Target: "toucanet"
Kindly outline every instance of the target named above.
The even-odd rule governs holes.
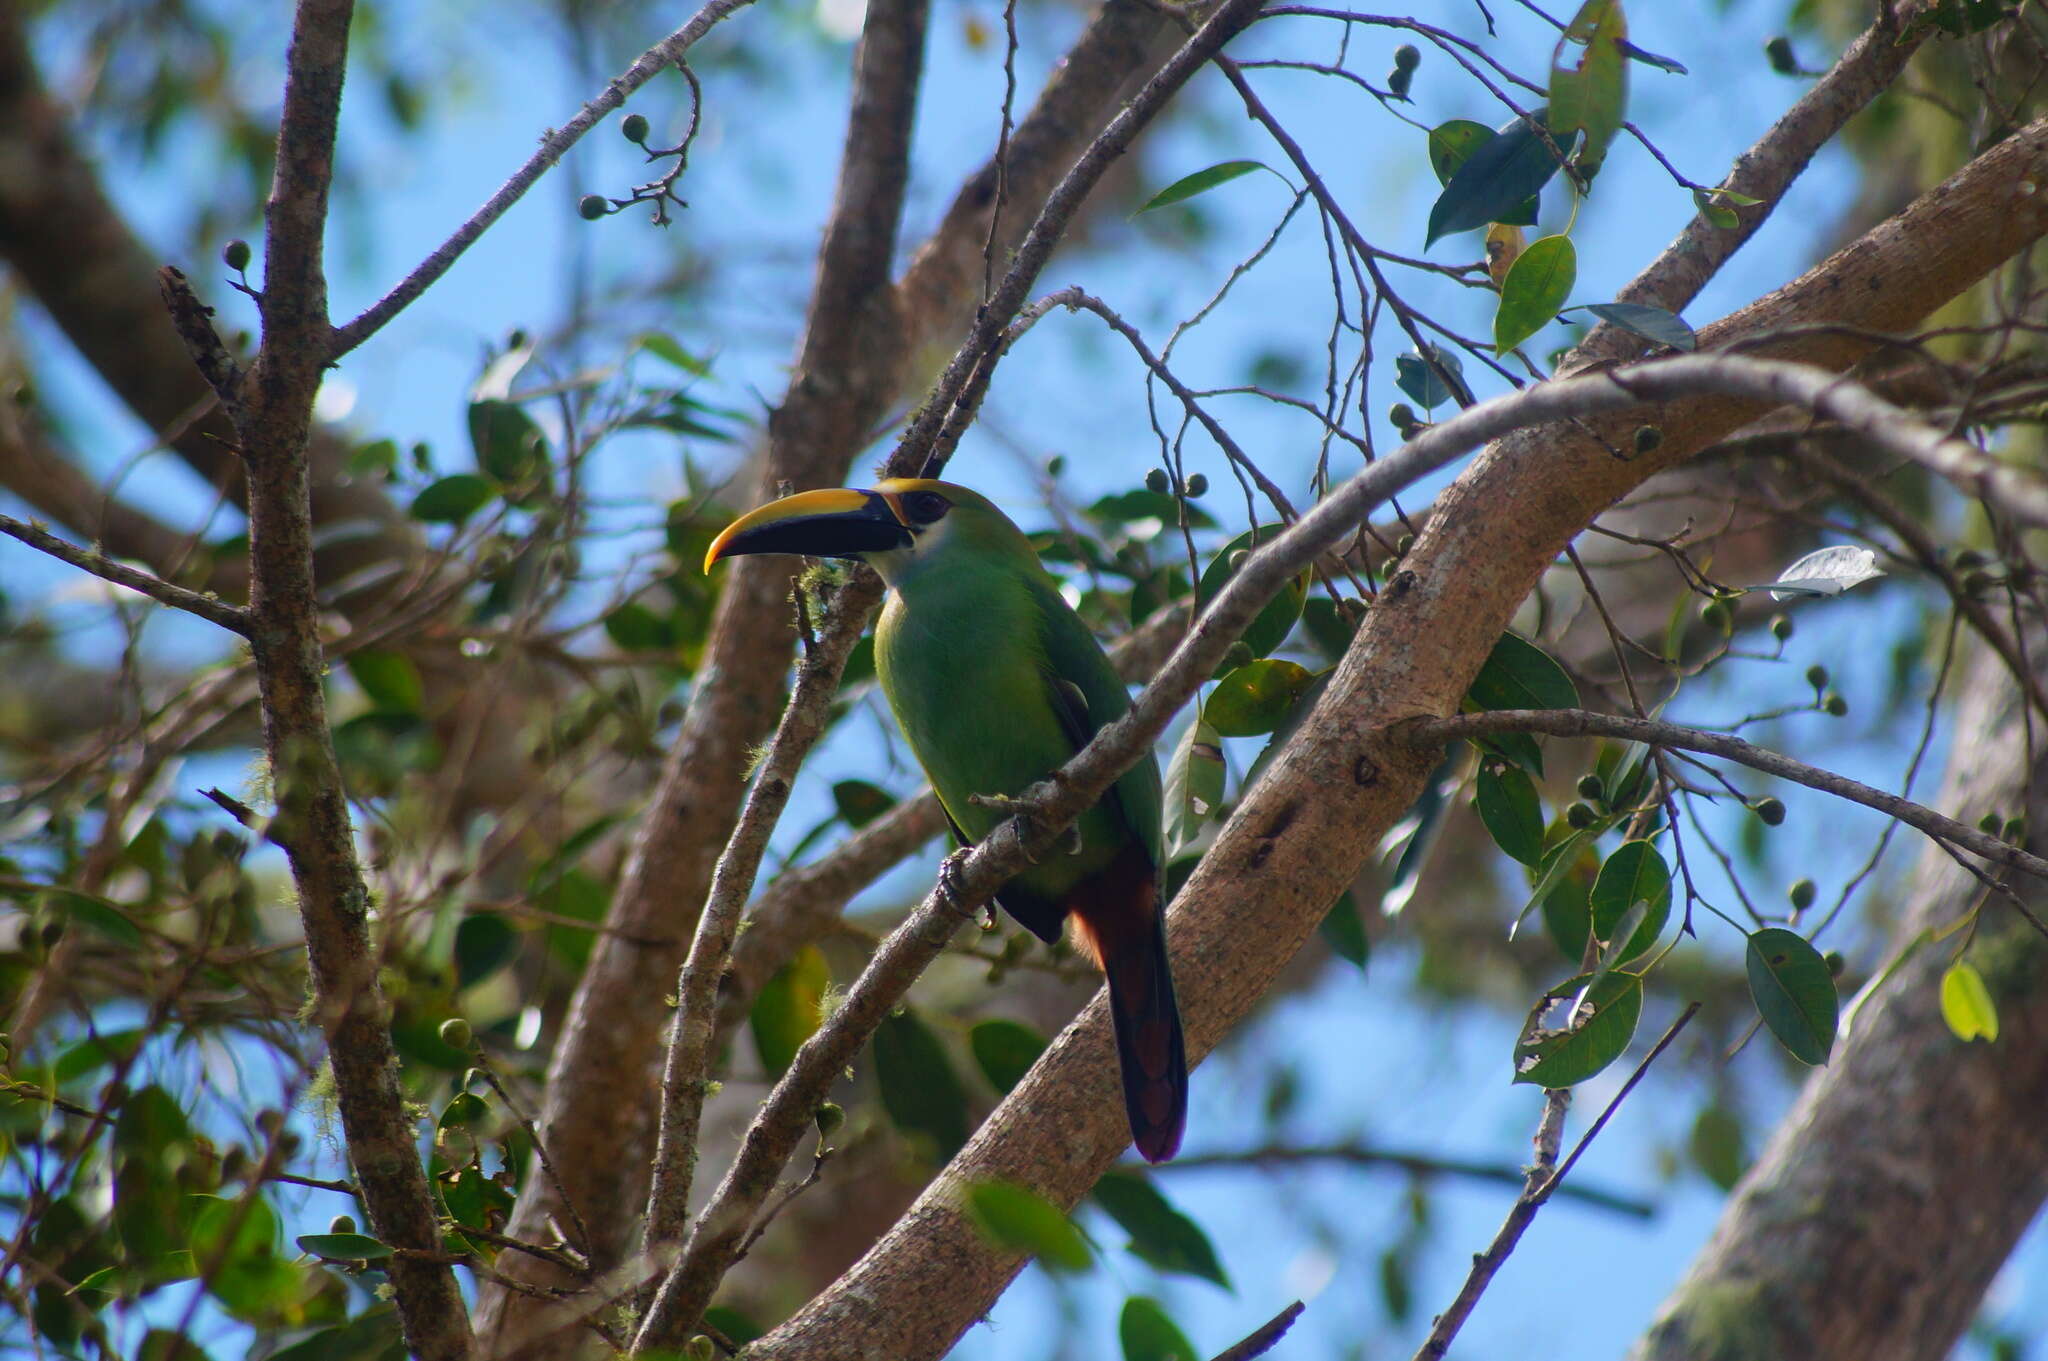
[[[973,796],[1016,796],[1063,765],[1102,726],[1128,710],[1128,695],[1097,641],[1064,599],[1023,533],[985,497],[959,485],[928,479],[891,479],[867,490],[831,489],[802,492],[755,509],[728,526],[710,546],[705,567],[739,554],[779,553],[866,561],[891,588],[876,633],[876,669],[884,695],[963,845],[990,834],[1004,815]],[[1050,944],[1071,921],[1074,938],[1106,974],[1128,1119],[1138,1151],[1150,1162],[1171,1158],[1181,1142],[1188,1093],[1184,1048],[1165,944],[1161,865],[1161,786],[1157,766],[1148,755],[1077,820],[1075,837],[1055,847],[1000,889],[996,899],[1013,918]]]

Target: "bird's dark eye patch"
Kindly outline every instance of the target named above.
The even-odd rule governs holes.
[[[911,492],[902,497],[902,505],[911,522],[917,525],[928,525],[944,517],[951,507],[950,500],[936,492],[920,490]]]

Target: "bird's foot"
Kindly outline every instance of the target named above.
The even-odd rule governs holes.
[[[972,847],[961,847],[942,858],[937,877],[936,890],[944,905],[959,912],[963,896],[960,884],[960,876],[966,859],[971,852]],[[986,910],[992,920],[994,908],[992,902]]]
[[[1039,803],[1027,793],[1023,798],[997,794],[970,794],[967,799],[972,804],[989,809],[1006,818],[1019,818],[1029,823],[1037,816]],[[1041,863],[1038,856],[1031,851],[1027,845],[1024,852],[1027,860],[1034,865]],[[1024,839],[1029,840],[1028,831]]]

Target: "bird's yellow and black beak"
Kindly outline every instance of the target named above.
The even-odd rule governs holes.
[[[837,558],[861,558],[864,554],[898,549],[909,545],[913,536],[889,495],[878,491],[833,488],[807,491],[768,503],[736,519],[712,541],[704,563],[706,572],[720,559],[747,554],[783,554]]]

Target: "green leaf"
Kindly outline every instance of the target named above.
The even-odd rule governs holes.
[[[1737,1115],[1726,1107],[1717,1104],[1704,1107],[1695,1118],[1688,1145],[1693,1162],[1708,1179],[1723,1191],[1732,1190],[1748,1163],[1742,1122]]]
[[[1169,859],[1191,846],[1198,838],[1208,819],[1215,814],[1223,799],[1227,771],[1220,743],[1222,738],[1213,726],[1198,718],[1184,729],[1167,768],[1164,787],[1165,829]]]
[[[1130,1237],[1129,1250],[1142,1260],[1163,1271],[1196,1276],[1228,1290],[1233,1288],[1202,1228],[1167,1201],[1147,1175],[1113,1169],[1102,1177],[1092,1193],[1094,1200]]]
[[[1318,928],[1323,940],[1339,956],[1363,970],[1367,967],[1370,956],[1370,943],[1359,908],[1351,892],[1346,889],[1325,915]]]
[[[887,1017],[876,1031],[872,1043],[877,1079],[884,1108],[900,1130],[929,1139],[939,1162],[947,1161],[965,1143],[968,1132],[965,1094],[938,1037],[915,1012],[907,1008]]]
[[[1571,1087],[1601,1072],[1626,1050],[1639,1020],[1643,1001],[1643,980],[1636,975],[1615,971],[1602,975],[1582,974],[1549,990],[1530,1013],[1515,1047],[1515,1082],[1555,1088]]]
[[[412,660],[401,653],[377,649],[365,649],[350,654],[346,662],[347,669],[375,708],[384,711],[419,715],[424,704],[424,688],[421,674]]]
[[[1517,861],[1533,867],[1541,863],[1544,823],[1540,800],[1532,780],[1518,765],[1485,761],[1476,776],[1476,804],[1481,821],[1500,849]]]
[[[206,1351],[182,1332],[155,1327],[145,1334],[133,1355],[136,1361],[211,1361]]]
[[[1668,919],[1671,901],[1670,871],[1657,847],[1648,840],[1631,840],[1616,850],[1603,864],[1588,896],[1593,932],[1602,942],[1609,942],[1629,910],[1638,902],[1647,904],[1642,922],[1614,961],[1621,964],[1653,948]]]
[[[1560,666],[1541,649],[1512,633],[1503,633],[1469,689],[1464,702],[1473,709],[1483,711],[1576,708],[1579,702],[1576,687]],[[1512,732],[1481,740],[1481,745],[1540,775],[1543,769],[1540,748],[1531,734]]]
[[[61,1053],[51,1065],[52,1081],[60,1087],[117,1060],[131,1058],[140,1048],[148,1033],[146,1029],[137,1028],[88,1036]]]
[[[1624,119],[1628,73],[1624,52],[1627,27],[1620,0],[1586,0],[1564,31],[1553,56],[1550,85],[1550,126],[1561,143],[1577,131],[1586,136],[1578,157],[1579,169],[1589,178],[1596,173]]]
[[[1141,213],[1187,200],[1223,184],[1266,167],[1261,162],[1249,160],[1234,160],[1216,164],[1185,176],[1159,191],[1144,203],[1136,212]]]
[[[1495,348],[1503,353],[1513,349],[1552,321],[1565,303],[1576,281],[1576,253],[1570,238],[1562,236],[1546,236],[1529,245],[1516,259],[1501,287],[1500,300],[1494,321]]]
[[[1456,355],[1432,343],[1428,345],[1428,359],[1416,351],[1396,356],[1396,386],[1417,405],[1429,410],[1450,400],[1462,406],[1470,404],[1474,399],[1469,387],[1462,378],[1462,365]]]
[[[504,485],[514,486],[546,469],[548,440],[536,422],[518,405],[503,400],[487,399],[472,402],[468,409],[468,428],[478,467]]]
[[[1440,185],[1447,185],[1453,175],[1477,149],[1499,135],[1485,125],[1472,120],[1453,119],[1431,130],[1428,140],[1428,151],[1432,166]],[[1532,226],[1537,222],[1539,205],[1537,198],[1532,196],[1497,220],[1503,225]]]
[[[816,946],[805,946],[761,987],[750,1010],[749,1023],[756,1051],[765,1072],[777,1078],[785,1071],[800,1047],[816,1031],[822,1020],[822,1004],[831,980],[829,966],[823,954]]]
[[[970,1031],[970,1048],[978,1065],[995,1091],[1006,1095],[1024,1076],[1035,1063],[1046,1046],[1046,1040],[1031,1028],[1013,1020],[997,1018],[978,1022]]]
[[[498,495],[496,486],[483,476],[471,473],[460,473],[441,478],[425,487],[415,498],[410,509],[412,518],[429,523],[461,524],[489,503]]]
[[[1119,1334],[1124,1361],[1202,1361],[1192,1344],[1156,1300],[1135,1295],[1126,1301],[1119,1319]]]
[[[1452,174],[1430,212],[1425,245],[1432,245],[1445,235],[1481,227],[1513,215],[1524,202],[1537,194],[1561,166],[1537,128],[1544,126],[1545,110],[1537,109],[1527,118],[1512,119],[1496,136],[1474,148]],[[1557,139],[1561,151],[1572,139],[1568,136]]]
[[[1583,309],[1622,329],[1675,350],[1690,352],[1697,348],[1697,339],[1692,329],[1679,317],[1664,309],[1643,304],[1614,302],[1583,305]]]
[[[1079,1271],[1088,1268],[1093,1257],[1081,1232],[1059,1208],[1022,1186],[995,1179],[972,1183],[965,1192],[967,1216],[984,1238],[1003,1250],[1034,1255],[1048,1268]]]
[[[337,1261],[378,1260],[392,1256],[393,1249],[376,1238],[358,1233],[327,1233],[298,1236],[294,1241],[300,1250],[314,1256]]]
[[[511,961],[517,950],[517,932],[500,914],[493,912],[471,912],[462,919],[456,929],[453,946],[458,989],[469,987],[483,980]]]
[[[104,899],[66,889],[54,888],[43,892],[44,907],[63,917],[69,927],[84,927],[116,945],[137,950],[144,944],[142,934],[123,909]]]
[[[1202,720],[1217,733],[1227,737],[1257,736],[1273,731],[1312,684],[1315,676],[1297,663],[1281,659],[1261,658],[1229,672],[1217,684],[1202,708]]]
[[[637,601],[629,600],[616,607],[604,617],[603,626],[607,635],[615,645],[627,652],[665,652],[674,650],[679,643],[672,621]]]
[[[857,829],[864,827],[894,807],[897,801],[894,796],[874,784],[859,779],[848,779],[834,783],[831,791],[835,806],[841,818],[850,826]]]
[[[1305,569],[1298,577],[1291,579],[1252,621],[1240,638],[1256,657],[1264,657],[1285,641],[1301,614],[1311,581],[1310,572]],[[1269,544],[1286,526],[1270,523],[1231,539],[1211,560],[1197,583],[1197,607],[1206,607],[1222,591],[1243,561],[1239,554],[1249,554],[1256,545]],[[1228,666],[1219,666],[1215,674],[1220,677]]]
[[[1945,970],[1940,983],[1939,1000],[1943,1018],[1954,1035],[1963,1042],[1980,1039],[1995,1043],[1999,1033],[1999,1019],[1995,1004],[1979,971],[1967,960],[1959,960]]]
[[[1792,1056],[1809,1065],[1826,1064],[1836,1035],[1839,1001],[1830,970],[1820,952],[1796,933],[1780,928],[1763,928],[1747,938],[1746,963],[1750,989],[1764,1023]]]
[[[390,1304],[377,1304],[345,1322],[322,1330],[269,1355],[268,1361],[404,1361],[408,1354],[404,1349],[395,1311]]]
[[[714,1305],[707,1309],[704,1316],[705,1322],[715,1327],[731,1342],[740,1346],[758,1340],[765,1335],[766,1330],[752,1318],[726,1306]]]
[[[636,347],[695,377],[709,377],[711,364],[690,352],[669,336],[658,332],[645,332],[636,338]]]
[[[390,480],[396,476],[399,449],[395,441],[387,438],[365,444],[351,451],[345,466],[349,475],[356,478]]]
[[[1704,191],[1694,190],[1692,196],[1698,211],[1713,226],[1723,229],[1734,229],[1740,227],[1740,218],[1733,207],[1715,201]]]
[[[1177,525],[1183,504],[1170,494],[1153,492],[1148,489],[1140,488],[1106,495],[1088,506],[1085,513],[1090,518],[1121,526],[1145,520],[1157,520],[1164,526]],[[1184,507],[1192,528],[1213,528],[1217,522],[1197,504],[1189,503]]]

